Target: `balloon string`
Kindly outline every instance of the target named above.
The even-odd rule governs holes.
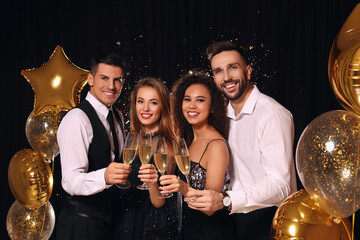
[[[352,220],[352,236],[351,240],[354,240],[354,232],[355,218],[355,213],[353,213]]]
[[[44,206],[44,212],[42,224],[40,233],[39,237],[41,237],[38,239],[42,239],[41,238],[43,231],[45,223],[46,213],[46,211],[48,203],[47,201],[46,204]]]
[[[46,213],[46,211],[48,203],[47,201],[46,204],[44,206],[44,212],[42,224],[39,238],[40,240],[43,232],[43,231],[45,223]],[[51,166],[52,172],[53,174],[54,172],[54,158],[53,156],[51,163],[52,163],[52,168]]]
[[[354,234],[355,218],[355,213],[354,211],[352,218],[352,235],[351,240],[354,240]],[[356,175],[356,179],[358,179],[359,165],[360,161],[357,161]],[[354,209],[356,209],[356,196],[354,192],[353,208]]]
[[[349,231],[349,230],[347,226],[344,222],[343,219],[340,218],[341,221],[343,226],[344,226],[345,229],[348,237],[349,239],[353,240],[353,237],[352,239]],[[340,227],[341,229],[341,224]],[[341,235],[340,237],[341,240]],[[341,232],[339,233],[341,234]]]
[[[52,168],[51,168],[53,175],[54,173],[54,164],[55,166],[54,159],[54,155],[52,158],[52,162],[51,160],[52,164]]]

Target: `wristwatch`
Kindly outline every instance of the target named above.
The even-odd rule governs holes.
[[[224,192],[222,192],[223,197],[222,201],[223,207],[224,209],[228,209],[228,208],[231,204],[231,199],[230,197],[226,192],[225,190]]]

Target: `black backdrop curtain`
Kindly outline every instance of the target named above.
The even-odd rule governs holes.
[[[244,47],[250,57],[250,61],[254,68],[252,79],[263,92],[275,98],[293,113],[296,128],[295,147],[300,135],[308,123],[317,116],[328,111],[341,108],[330,89],[327,73],[327,62],[332,42],[346,19],[358,2],[354,0],[296,0],[292,1],[260,0],[245,1],[233,0],[212,1],[208,0],[134,1],[107,0],[94,2],[63,1],[1,1],[0,6],[1,43],[0,48],[1,70],[0,79],[2,88],[1,99],[1,183],[2,195],[0,204],[1,212],[1,239],[8,239],[6,228],[6,215],[14,199],[8,186],[7,173],[9,163],[13,155],[21,149],[30,148],[25,135],[25,122],[33,107],[34,94],[30,85],[20,73],[24,69],[39,67],[46,62],[57,45],[61,45],[71,61],[81,68],[89,69],[90,59],[100,44],[120,43],[120,48],[129,64],[126,85],[120,98],[120,106],[128,111],[128,98],[135,81],[141,77],[149,75],[159,77],[171,87],[173,82],[183,73],[193,68],[209,66],[204,54],[205,49],[212,41],[225,40],[232,40]],[[57,214],[60,206],[63,194],[60,187],[60,173],[59,158],[55,158],[55,184],[51,202]]]

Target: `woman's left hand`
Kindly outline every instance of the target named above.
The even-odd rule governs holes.
[[[150,185],[156,184],[159,176],[155,166],[151,164],[150,164],[141,165],[141,166],[139,170],[139,174],[138,176],[142,182],[145,182]]]

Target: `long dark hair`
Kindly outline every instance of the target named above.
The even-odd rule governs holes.
[[[192,142],[194,136],[191,125],[187,121],[183,114],[182,109],[182,104],[185,92],[188,87],[194,84],[201,84],[207,87],[210,93],[211,97],[211,108],[212,112],[209,117],[208,122],[212,126],[227,140],[229,132],[229,120],[226,114],[226,101],[218,89],[214,81],[209,74],[203,71],[193,70],[195,71],[190,71],[175,82],[171,92],[171,106],[175,132],[177,136],[185,139],[188,145]]]

